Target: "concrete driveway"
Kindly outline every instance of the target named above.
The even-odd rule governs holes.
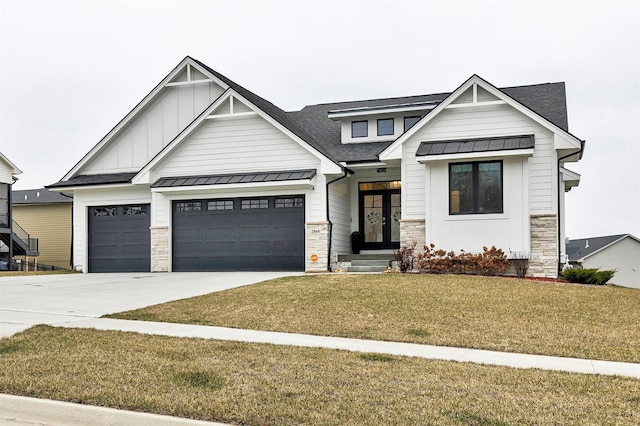
[[[4,277],[0,278],[0,337],[7,337],[37,324],[60,324],[100,317],[106,314],[124,311],[228,289],[283,276],[298,275],[303,273],[269,272],[223,272],[201,273],[128,273],[51,275]]]

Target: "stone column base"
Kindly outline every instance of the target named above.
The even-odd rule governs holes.
[[[426,243],[426,221],[423,219],[400,219],[400,246],[409,246],[416,242],[416,250],[422,251]]]
[[[535,277],[542,277],[557,278],[558,274],[558,239],[557,215],[531,215],[530,220],[531,248],[528,274]]]
[[[150,226],[151,236],[151,272],[169,272],[169,267],[168,257],[169,251],[169,231],[168,226]]]
[[[328,251],[329,243],[329,222],[324,221],[322,222],[307,222],[305,225],[306,230],[305,253],[305,272],[326,272],[328,269],[329,255]]]

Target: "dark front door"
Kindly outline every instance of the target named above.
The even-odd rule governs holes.
[[[380,189],[364,190],[360,189],[360,231],[363,237],[363,249],[384,249],[399,248],[400,240],[400,224],[401,214],[400,189]],[[385,182],[389,187],[390,182]]]

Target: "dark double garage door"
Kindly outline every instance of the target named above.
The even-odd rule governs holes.
[[[217,271],[304,270],[304,223],[305,219],[304,196],[293,196],[242,198],[205,200],[173,201],[172,251],[174,271]]]
[[[173,271],[254,271],[267,270],[304,271],[304,196],[295,196],[176,201],[172,202],[173,218],[172,239]],[[138,205],[89,207],[89,235],[88,252],[90,272],[150,272],[150,205]]]

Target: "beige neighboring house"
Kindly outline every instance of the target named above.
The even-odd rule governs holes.
[[[616,273],[609,283],[622,286],[640,289],[640,239],[630,234],[620,234],[614,235],[568,240],[567,245],[567,253],[569,257],[569,262],[575,267],[580,267],[585,269],[594,268],[610,270],[615,269]]]
[[[32,234],[38,236],[39,242],[39,255],[37,259],[37,263],[68,269],[72,268],[71,262],[72,250],[71,246],[72,236],[72,212],[73,198],[58,192],[54,192],[44,189],[18,190],[12,191],[12,210],[13,218]]]

